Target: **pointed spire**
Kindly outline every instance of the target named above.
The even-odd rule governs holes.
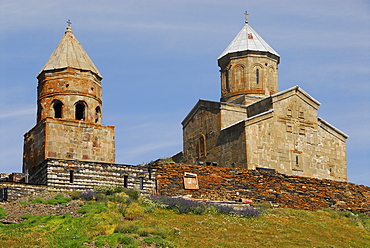
[[[71,24],[70,20],[67,21],[68,25],[64,35],[60,41],[58,45],[40,72],[39,75],[44,71],[51,70],[59,69],[63,69],[68,67],[76,69],[88,70],[98,75],[101,79],[102,77],[98,70],[82,46],[78,41],[73,34],[72,29],[70,25]]]
[[[248,17],[249,13],[245,12],[246,17],[244,26],[241,30],[233,40],[218,58],[219,59],[230,53],[245,51],[257,51],[268,52],[277,56],[280,57],[280,55],[260,36],[258,34],[248,23]]]

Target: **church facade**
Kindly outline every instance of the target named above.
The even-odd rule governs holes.
[[[182,122],[183,130],[183,151],[181,156],[181,163],[212,165],[221,167],[274,170],[280,173],[341,181],[347,181],[346,160],[346,143],[347,135],[317,116],[320,103],[298,86],[279,92],[278,87],[278,66],[280,58],[279,54],[250,26],[247,19],[245,25],[217,60],[221,74],[221,102],[204,100],[199,100]]]

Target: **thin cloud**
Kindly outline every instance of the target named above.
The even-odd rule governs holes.
[[[27,106],[26,108],[22,108],[6,110],[6,112],[1,112],[0,115],[0,119],[8,118],[12,118],[22,116],[22,117],[26,115],[35,115],[36,111],[35,112],[35,108],[32,108]],[[9,107],[8,105],[7,107]]]

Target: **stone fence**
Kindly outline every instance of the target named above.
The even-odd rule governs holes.
[[[161,195],[170,196],[178,196],[191,195],[195,198],[204,199],[226,201],[237,201],[241,199],[250,199],[256,202],[269,202],[280,207],[288,207],[297,209],[314,210],[328,208],[343,210],[357,211],[370,214],[370,187],[351,183],[292,176],[271,172],[233,168],[225,168],[210,166],[180,165],[163,161],[156,161],[157,173],[157,193]],[[185,189],[184,184],[184,177],[185,173],[196,174],[198,183],[199,189]]]
[[[30,173],[29,179],[29,183],[46,185],[50,187],[72,191],[82,191],[92,189],[97,186],[110,186],[117,185],[129,189],[138,189],[142,193],[147,195],[152,194],[155,187],[155,169],[148,165],[131,165],[96,162],[70,160],[56,159],[47,159],[40,164],[35,170]]]
[[[5,200],[10,201],[17,200],[17,199],[44,192],[46,190],[52,190],[47,187],[48,186],[42,185],[33,185],[16,182],[0,182],[0,201]],[[57,191],[57,189],[52,189],[53,191]]]
[[[269,171],[250,170],[237,168],[226,168],[211,166],[181,165],[160,160],[147,165],[137,166],[97,163],[75,162],[60,160],[48,160],[40,169],[46,171],[47,180],[40,185],[15,182],[0,182],[0,198],[6,195],[7,200],[13,200],[47,190],[60,191],[87,190],[99,185],[103,186],[118,185],[131,189],[136,188],[146,195],[154,193],[166,196],[181,196],[190,195],[194,198],[216,201],[238,201],[242,199],[250,199],[254,202],[269,202],[276,206],[310,210],[329,208],[340,210],[358,211],[370,215],[370,187],[351,183],[294,176],[290,176]]]

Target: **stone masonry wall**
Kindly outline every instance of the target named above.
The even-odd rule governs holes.
[[[0,188],[6,188],[7,190],[7,199],[8,201],[12,201],[20,198],[25,197],[36,194],[36,193],[40,193],[48,189],[48,187],[44,185],[33,185],[20,183],[8,182],[0,182]],[[54,191],[57,189],[51,189]]]
[[[65,159],[76,159],[86,161],[91,161],[113,163],[115,162],[115,147],[114,126],[103,126],[82,121],[65,120],[50,118],[46,118],[39,123],[25,135],[24,150],[24,169],[30,172],[43,161],[48,158]]]
[[[48,159],[41,164],[35,172],[36,173],[29,176],[29,182],[36,184],[45,184],[50,187],[55,188],[69,190],[78,190],[80,191],[90,189],[96,186],[106,186],[119,185],[131,189],[140,189],[141,193],[146,194],[152,194],[155,187],[155,181],[156,169],[149,166],[140,165],[136,166],[131,165],[104,163],[70,160],[52,159]],[[39,175],[46,175],[46,178],[41,176]]]
[[[195,198],[226,201],[236,201],[242,198],[246,198],[251,199],[255,202],[270,202],[281,207],[287,207],[299,209],[314,210],[327,208],[331,208],[339,210],[359,211],[365,213],[370,214],[370,187],[351,183],[292,176],[276,173],[272,173],[255,170],[250,170],[235,168],[225,168],[209,166],[181,165],[159,161],[157,164],[157,191],[160,195],[171,196],[176,196],[191,195]],[[199,190],[188,190],[184,189],[183,177],[185,172],[194,173],[198,175]]]

